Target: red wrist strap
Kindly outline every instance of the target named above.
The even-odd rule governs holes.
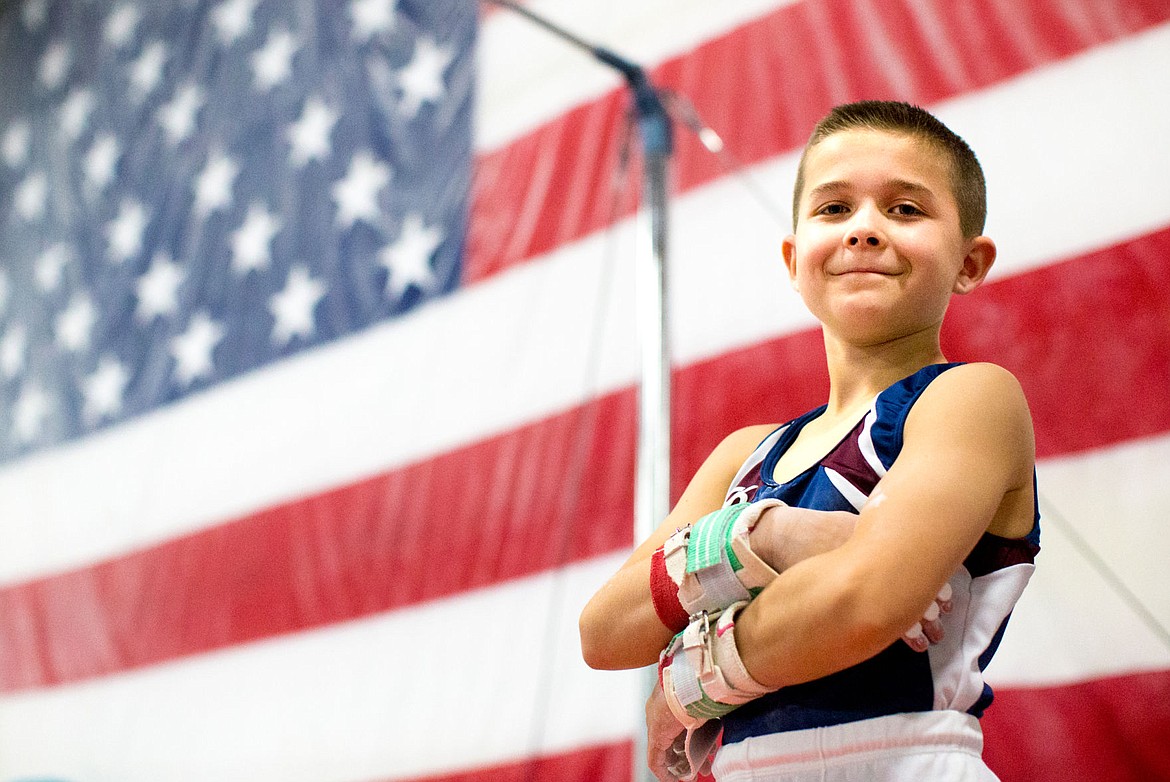
[[[663,548],[659,547],[654,553],[651,560],[650,587],[653,605],[658,618],[667,628],[676,633],[685,629],[689,621],[689,616],[679,601],[678,586],[669,575],[666,568]]]

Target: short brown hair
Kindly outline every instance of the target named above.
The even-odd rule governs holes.
[[[903,102],[867,100],[840,105],[832,109],[815,127],[805,147],[800,160],[793,194],[793,227],[797,225],[800,199],[804,184],[805,161],[811,149],[829,136],[846,130],[867,129],[909,135],[931,143],[951,160],[952,175],[952,190],[958,206],[961,230],[967,238],[983,233],[986,217],[986,184],[982,169],[974,153],[965,141],[929,112],[917,106]]]

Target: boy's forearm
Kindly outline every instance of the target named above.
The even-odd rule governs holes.
[[[581,615],[580,626],[583,653],[590,666],[607,669],[638,667],[653,663],[672,635],[659,619],[650,594],[650,564],[648,560],[629,564],[605,585],[590,602]],[[783,506],[767,510],[761,517],[750,537],[753,550],[777,572],[782,573],[797,562],[837,548],[852,534],[857,517],[852,513],[817,511]]]
[[[628,564],[604,585],[587,605],[580,616],[579,625],[583,657],[591,667],[610,670],[641,667],[656,662],[659,654],[673,635],[658,619],[650,593],[650,561],[645,560]]]

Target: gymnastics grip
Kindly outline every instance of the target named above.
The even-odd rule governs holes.
[[[689,619],[704,611],[713,616],[735,603],[750,600],[779,574],[752,551],[749,536],[765,510],[785,504],[775,498],[751,503],[738,503],[706,515],[692,524],[678,530],[654,554],[651,561],[651,593],[656,613],[665,626],[677,633],[687,626]]]
[[[692,780],[704,766],[721,733],[720,718],[740,706],[771,691],[753,679],[743,664],[736,645],[734,630],[736,616],[749,601],[742,601],[729,606],[714,619],[702,611],[674,638],[660,656],[659,677],[668,707],[686,730],[682,746],[672,748],[674,755],[668,767],[679,779]]]

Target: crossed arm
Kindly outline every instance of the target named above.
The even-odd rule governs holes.
[[[752,535],[753,548],[781,574],[737,617],[737,642],[745,667],[758,682],[774,689],[818,678],[866,660],[896,640],[925,614],[941,588],[986,530],[1007,537],[1020,537],[1029,531],[1032,518],[1010,497],[1030,492],[1034,450],[1030,420],[1020,387],[1009,373],[992,365],[972,364],[943,373],[926,391],[907,417],[901,454],[858,516],[779,507],[765,513]],[[730,435],[705,460],[669,517],[591,600],[579,619],[585,662],[596,668],[638,667],[653,663],[673,635],[655,615],[649,588],[650,556],[674,530],[718,508],[739,464],[769,430],[755,426]]]

